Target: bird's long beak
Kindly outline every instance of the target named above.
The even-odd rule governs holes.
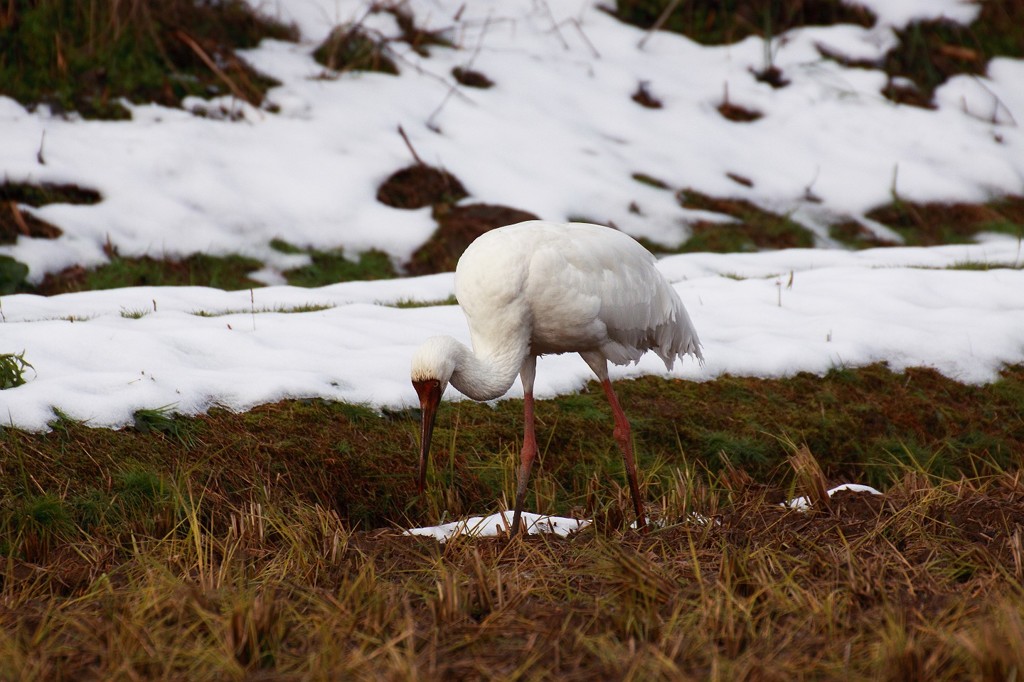
[[[423,494],[425,484],[431,439],[436,417],[437,410],[441,399],[441,386],[438,380],[413,381],[413,383],[420,400],[422,418],[421,427],[420,464],[418,483],[418,493]]]

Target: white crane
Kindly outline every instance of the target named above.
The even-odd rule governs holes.
[[[703,362],[698,336],[676,291],[656,268],[654,257],[634,239],[612,228],[588,224],[529,221],[492,230],[477,238],[460,257],[455,273],[455,293],[470,326],[473,351],[450,336],[431,337],[413,355],[411,377],[422,408],[419,492],[423,493],[432,431],[441,397],[449,383],[472,400],[492,400],[507,392],[519,374],[524,390],[524,433],[511,535],[518,533],[531,467],[537,452],[535,433],[533,388],[538,355],[578,352],[599,378],[615,416],[614,436],[622,451],[639,528],[647,525],[636,474],[629,424],[608,377],[608,361],[622,365],[637,361],[648,349],[658,353],[670,370],[676,358],[689,354]]]

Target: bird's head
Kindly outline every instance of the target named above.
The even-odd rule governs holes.
[[[437,412],[442,396],[455,370],[454,355],[450,346],[454,340],[447,337],[434,337],[427,340],[413,355],[411,366],[411,380],[420,400],[421,414],[421,433],[420,466],[418,482],[418,492],[422,493],[424,489],[431,439]]]

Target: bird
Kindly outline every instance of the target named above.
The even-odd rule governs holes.
[[[615,228],[585,223],[532,220],[489,230],[475,239],[461,255],[455,270],[455,295],[469,326],[472,350],[451,336],[431,336],[412,354],[411,380],[420,401],[421,417],[418,493],[424,492],[431,439],[441,398],[449,384],[474,401],[489,401],[505,395],[519,375],[524,393],[524,424],[511,537],[518,533],[530,474],[537,451],[533,390],[538,356],[577,352],[599,379],[614,416],[613,436],[623,455],[638,528],[646,531],[646,518],[637,479],[630,425],[609,379],[608,363],[623,365],[636,362],[648,351],[654,351],[671,371],[675,361],[689,354],[703,366],[702,346],[686,308],[674,288],[656,267],[656,258],[636,240]]]

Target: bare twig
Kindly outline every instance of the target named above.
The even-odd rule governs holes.
[[[426,165],[419,156],[411,143],[402,126],[398,125],[398,131],[399,133],[413,157],[417,165],[422,166],[426,166]]]
[[[435,109],[428,118],[426,123],[427,127],[436,132],[440,132],[440,127],[436,124],[434,120],[441,112],[451,97],[458,92],[458,88],[457,84],[452,84],[449,88],[439,105]]]
[[[46,164],[44,156],[45,130],[43,130],[41,134],[40,144],[37,153],[37,160],[40,165],[44,165]]]
[[[175,35],[190,48],[217,77],[222,80],[235,97],[253,106],[258,106],[259,102],[241,88],[224,70],[220,68],[205,50],[190,36],[181,29],[175,31]]]
[[[1009,122],[1013,127],[1017,127],[1017,122],[1010,109],[995,92],[985,85],[982,79],[975,75],[973,80],[992,96],[994,103],[994,107],[990,122],[994,124],[999,124],[998,117],[1000,108],[1004,111],[1009,118]]]
[[[585,43],[590,49],[595,58],[600,59],[601,55],[584,31],[581,24],[577,18],[571,18],[569,21],[576,29]]]
[[[428,118],[426,124],[428,128],[436,132],[440,132],[440,128],[435,121],[453,95],[458,95],[465,101],[473,103],[461,90],[458,86],[458,81],[451,84],[442,100]],[[470,69],[475,60],[481,52],[484,38],[491,24],[491,18],[489,15],[484,23],[477,41],[477,45],[466,64],[466,69]]]
[[[551,22],[553,31],[555,32],[564,49],[569,50],[570,46],[560,31],[558,24],[554,16],[549,3],[545,0],[544,0],[543,5]]]
[[[680,4],[682,0],[672,0],[665,8],[645,35],[638,44],[638,48],[642,49],[655,31],[660,30],[671,14]]]

